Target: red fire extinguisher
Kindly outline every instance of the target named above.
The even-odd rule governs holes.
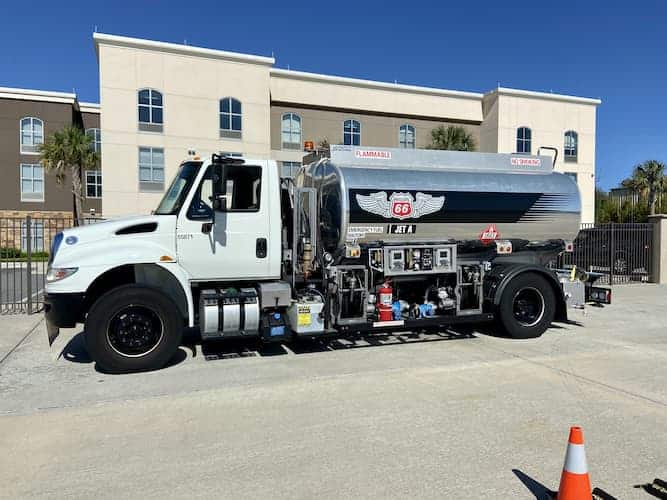
[[[381,321],[391,321],[393,318],[392,310],[393,296],[393,290],[390,283],[387,281],[379,288],[378,292],[378,296],[377,307],[379,319]]]

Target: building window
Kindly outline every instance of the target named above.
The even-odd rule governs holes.
[[[102,198],[102,175],[101,171],[97,170],[87,170],[86,173],[86,198]]]
[[[532,133],[530,128],[526,127],[519,127],[517,130],[517,144],[516,151],[519,153],[524,153],[531,154],[531,139]]]
[[[138,104],[139,130],[143,131],[158,132],[163,132],[163,98],[162,93],[154,89],[142,89],[138,91]]]
[[[578,179],[578,174],[575,172],[564,172],[565,175],[573,179],[575,182],[576,183]]]
[[[42,120],[32,117],[25,117],[20,120],[20,152],[23,154],[37,154],[39,151],[39,145],[44,143],[44,133]]]
[[[292,113],[286,113],[282,115],[281,127],[282,141],[282,149],[290,149],[301,150],[301,119],[299,115]]]
[[[99,128],[91,128],[86,130],[86,135],[90,137],[91,141],[90,145],[92,150],[99,154],[101,153],[101,132]]]
[[[356,120],[344,120],[343,141],[344,145],[352,145],[356,146],[360,145],[361,130],[360,123]]]
[[[20,164],[20,171],[21,195],[21,201],[28,202],[44,202],[44,167],[39,164]]]
[[[241,138],[242,134],[242,108],[240,100],[230,97],[221,98],[219,105],[220,125],[220,137],[229,138]]]
[[[578,136],[577,132],[573,131],[566,131],[564,135],[564,162],[577,162],[578,150]]]
[[[399,132],[399,147],[407,149],[415,149],[415,141],[416,135],[414,126],[408,124],[400,125]]]
[[[281,177],[286,178],[294,178],[298,172],[302,165],[302,163],[300,162],[287,161],[283,161],[281,165]]]
[[[42,252],[45,250],[44,245],[44,223],[41,221],[31,221],[30,229],[30,233],[31,252]],[[28,248],[28,234],[26,221],[21,222],[21,250],[25,252]]]
[[[162,191],[164,188],[164,150],[161,148],[139,147],[139,189],[142,191]]]

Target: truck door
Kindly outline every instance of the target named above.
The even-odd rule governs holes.
[[[198,186],[193,187],[194,193],[188,208],[179,214],[177,233],[177,247],[179,263],[189,273],[192,280],[209,280],[270,278],[269,231],[271,219],[266,168],[260,165],[225,165],[222,178],[215,181],[222,183],[222,192],[225,194],[220,211],[213,211],[213,167],[209,166]],[[276,222],[281,222],[278,215]]]

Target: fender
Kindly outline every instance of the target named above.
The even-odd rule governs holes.
[[[516,277],[527,272],[538,274],[544,277],[553,288],[556,299],[556,319],[560,321],[567,321],[567,309],[566,302],[561,285],[557,276],[554,272],[542,266],[534,264],[517,263],[497,264],[485,275],[484,288],[484,295],[486,300],[494,305],[494,309],[499,305],[503,293],[508,284]]]
[[[159,263],[158,266],[159,266],[171,274],[178,282],[185,296],[187,309],[188,323],[188,327],[194,327],[194,303],[191,286],[190,287],[189,276],[185,271],[185,270],[176,263]]]

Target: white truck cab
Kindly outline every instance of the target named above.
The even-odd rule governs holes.
[[[281,210],[279,170],[276,162],[271,160],[226,160],[215,164],[209,160],[189,160],[182,164],[153,215],[125,217],[65,230],[57,235],[53,241],[45,294],[45,305],[50,341],[55,339],[59,328],[73,326],[84,321],[88,312],[100,296],[116,286],[133,284],[149,289],[168,291],[179,313],[179,322],[194,327],[196,311],[191,288],[201,282],[279,280],[281,271]],[[218,196],[214,199],[214,182],[218,183]],[[140,309],[135,307],[133,313],[139,321]],[[129,349],[136,354],[140,349]]]

